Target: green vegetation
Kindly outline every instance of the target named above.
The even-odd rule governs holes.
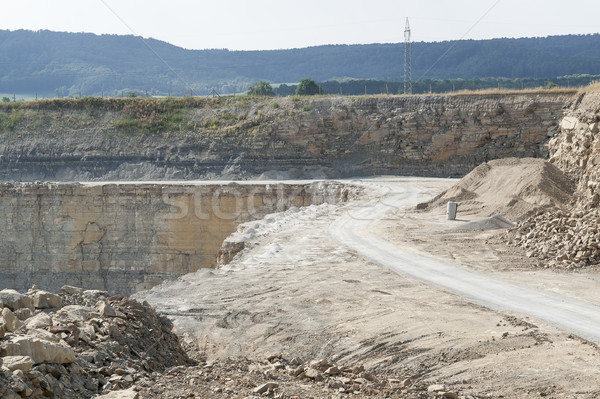
[[[272,87],[268,82],[264,81],[259,81],[248,89],[248,95],[263,96],[274,96],[275,94]]]
[[[24,111],[22,110],[13,109],[5,112],[0,110],[0,131],[12,131],[16,126],[22,120],[24,116]]]
[[[10,102],[10,98],[5,96],[3,97],[2,98],[2,102]]]
[[[314,80],[310,79],[302,79],[296,88],[295,93],[297,95],[307,96],[321,94],[321,88]]]

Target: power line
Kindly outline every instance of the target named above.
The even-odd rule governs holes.
[[[457,43],[465,37],[485,18],[502,0],[498,0],[469,28],[457,41],[456,39],[451,45],[417,80],[417,82],[423,79],[439,62],[442,59],[448,54]]]
[[[121,16],[109,6],[105,0],[99,0],[116,18],[120,20],[121,23],[135,36],[139,37],[144,44],[157,58],[161,60],[174,75],[183,82],[185,86],[190,87],[192,86],[168,64],[146,41],[131,28],[124,19],[120,17]]]

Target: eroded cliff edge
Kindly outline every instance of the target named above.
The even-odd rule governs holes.
[[[0,180],[29,181],[42,180],[65,181],[153,179],[191,179],[267,177],[299,178],[304,177],[344,177],[380,174],[436,176],[462,176],[482,162],[503,157],[547,157],[546,140],[557,132],[564,105],[574,95],[569,92],[542,92],[533,93],[452,95],[448,96],[409,96],[292,98],[154,99],[101,99],[55,100],[2,104],[0,114]]]

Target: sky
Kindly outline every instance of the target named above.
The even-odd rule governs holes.
[[[484,39],[506,37],[540,37],[552,35],[600,33],[600,1],[596,0],[374,0],[163,0],[4,0],[0,12],[0,29],[15,30],[20,29],[117,34],[124,35],[130,34],[162,40],[187,49],[226,48],[232,50],[261,50],[298,48],[328,44],[398,43],[404,41],[405,20],[409,17],[412,42],[427,42],[462,39]]]

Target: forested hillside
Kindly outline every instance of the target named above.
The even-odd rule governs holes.
[[[180,96],[184,94],[207,95],[213,88],[222,93],[242,92],[258,80],[265,80],[274,84],[298,82],[301,78],[311,78],[320,82],[348,79],[368,79],[403,82],[403,44],[331,45],[289,50],[260,51],[186,50],[161,41],[130,36],[104,35],[42,31],[12,31],[0,30],[0,93],[38,94],[47,96],[100,95],[119,95],[133,91],[157,95],[170,94]],[[413,80],[436,79],[470,79],[494,77],[543,79],[576,74],[600,75],[600,34],[516,39],[472,40],[453,42],[413,43]]]

